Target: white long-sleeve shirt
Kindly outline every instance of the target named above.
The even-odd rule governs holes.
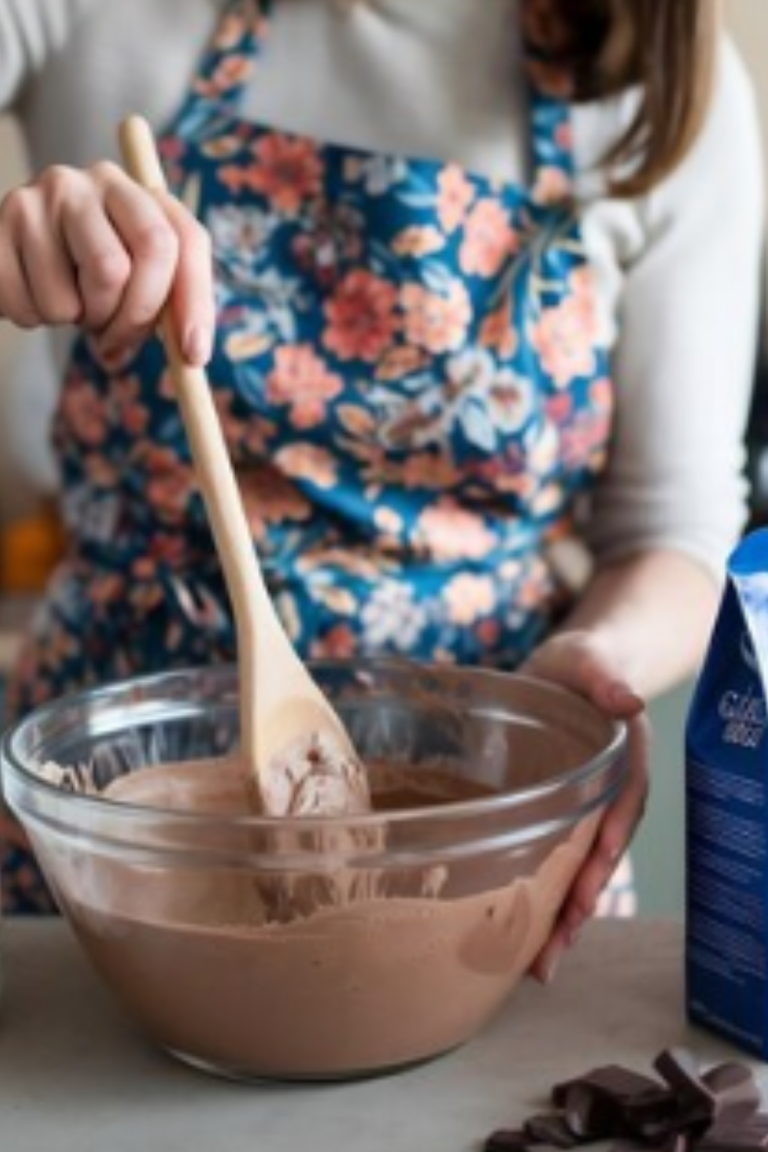
[[[725,556],[744,523],[746,507],[742,438],[750,398],[758,318],[759,268],[763,226],[762,171],[757,120],[750,83],[732,47],[726,42],[720,55],[715,92],[703,132],[678,171],[647,195],[629,201],[607,198],[596,162],[630,121],[637,94],[573,107],[573,129],[585,242],[599,277],[604,321],[612,337],[617,416],[609,466],[595,491],[587,538],[598,559],[615,558],[649,547],[679,549],[721,575]],[[442,158],[509,181],[529,182],[529,124],[516,0],[275,0],[272,30],[244,101],[243,114],[277,127],[374,150]],[[0,0],[0,107],[13,111],[22,126],[33,171],[54,162],[81,165],[116,154],[115,124],[129,112],[139,111],[160,128],[178,109],[223,4],[217,0]],[[59,334],[59,367],[69,335]]]

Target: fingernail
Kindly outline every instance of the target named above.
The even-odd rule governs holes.
[[[185,359],[193,365],[202,366],[206,364],[210,358],[211,352],[211,336],[207,328],[200,325],[192,325],[185,331],[182,349]]]
[[[626,684],[621,682],[617,682],[612,684],[609,690],[609,696],[611,701],[616,707],[623,708],[644,708],[644,700]]]
[[[576,945],[580,938],[582,929],[581,926],[573,928],[566,928],[564,931],[564,942],[567,948],[571,948]]]
[[[561,953],[557,953],[549,957],[542,967],[540,977],[541,983],[545,986],[552,984],[556,976],[559,966],[561,958]]]

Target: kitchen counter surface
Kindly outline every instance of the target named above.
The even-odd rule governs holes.
[[[662,1047],[688,1045],[704,1063],[731,1058],[748,1060],[731,1046],[686,1023],[683,1004],[682,925],[673,921],[608,921],[591,923],[576,949],[565,958],[554,984],[546,989],[526,980],[482,1036],[446,1057],[399,1075],[342,1085],[244,1085],[218,1080],[177,1063],[141,1038],[98,981],[66,925],[59,920],[8,920],[3,930],[3,984],[0,1017],[0,1149],[17,1152],[245,1152],[470,1152],[496,1127],[515,1126],[546,1105],[549,1086],[601,1063],[618,1062],[646,1072]],[[764,1092],[768,1094],[768,1068],[754,1064]]]

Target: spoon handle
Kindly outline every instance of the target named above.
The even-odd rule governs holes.
[[[260,779],[257,752],[257,630],[272,614],[271,601],[265,587],[244,508],[206,373],[202,368],[189,365],[182,356],[170,307],[167,303],[160,317],[159,326],[171,375],[189,442],[196,475],[206,508],[235,616],[239,659],[240,697],[241,753],[249,770],[252,783],[258,787]],[[119,141],[126,170],[137,183],[150,191],[167,192],[167,186],[151,129],[143,117],[131,116],[120,124]]]

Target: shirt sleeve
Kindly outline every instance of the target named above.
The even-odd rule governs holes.
[[[701,135],[681,166],[638,205],[645,240],[624,268],[612,369],[616,391],[616,424],[608,466],[594,493],[586,536],[598,562],[617,559],[648,548],[671,548],[692,556],[722,578],[724,560],[745,524],[748,492],[744,474],[744,434],[753,385],[761,295],[760,289],[763,243],[763,175],[758,121],[750,82],[733,46],[726,42],[720,59],[715,93]]]
[[[20,97],[29,78],[44,67],[49,55],[64,44],[79,15],[84,0],[0,0],[0,111],[11,110]]]

